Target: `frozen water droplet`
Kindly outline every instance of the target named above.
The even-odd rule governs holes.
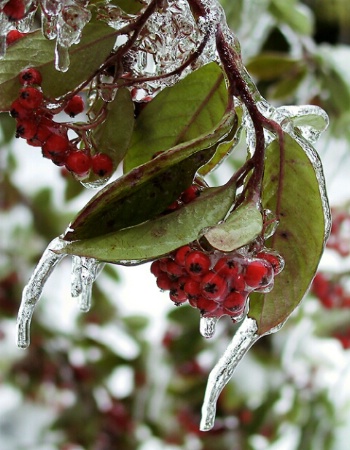
[[[257,340],[261,337],[257,332],[257,325],[255,320],[246,317],[237,331],[228,347],[218,362],[212,370],[209,376],[202,408],[202,418],[200,426],[201,431],[208,431],[213,427],[215,419],[216,409],[216,403],[219,396],[224,387],[231,378],[236,367],[243,357]]]
[[[56,238],[47,247],[37,265],[28,283],[23,290],[22,299],[17,320],[17,345],[21,348],[27,348],[30,342],[30,326],[31,320],[35,307],[41,296],[44,285],[59,261],[63,259],[65,255],[55,253],[54,250],[59,250],[63,248],[65,244],[60,238]]]
[[[58,40],[56,43],[55,54],[55,66],[56,70],[63,72],[66,72],[69,68],[70,60],[68,47],[65,47],[59,44]]]
[[[91,304],[91,299],[92,287],[93,283],[98,275],[102,269],[104,265],[98,261],[93,258],[79,257],[75,257],[73,267],[74,265],[74,276],[73,280],[75,284],[75,289],[74,293],[79,295],[73,295],[78,298],[78,303],[80,310],[86,312],[90,310]],[[72,287],[72,294],[73,292],[73,285]]]
[[[264,239],[266,240],[270,237],[274,235],[278,226],[279,222],[276,218],[276,217],[271,210],[267,209],[266,208],[263,212],[264,228]]]
[[[200,333],[203,337],[208,338],[210,338],[214,336],[216,328],[216,325],[218,321],[218,318],[214,317],[201,317],[200,322]]]
[[[71,280],[71,296],[74,298],[78,297],[81,294],[82,290],[82,278],[81,273],[82,271],[81,258],[77,256],[73,256],[72,259]]]
[[[57,28],[56,30],[57,24],[57,18],[56,16],[46,15],[42,12],[42,32],[43,34],[47,39],[52,40],[56,38],[57,36]]]

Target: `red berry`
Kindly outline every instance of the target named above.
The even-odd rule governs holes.
[[[231,290],[238,291],[242,291],[245,289],[246,285],[244,277],[242,274],[236,274],[238,275],[234,275],[232,278],[228,279],[229,287],[230,285]]]
[[[263,259],[271,264],[272,267],[275,275],[277,275],[283,270],[284,266],[284,261],[282,257],[279,254],[265,251],[263,251],[257,254],[257,258]]]
[[[171,286],[169,296],[171,300],[177,304],[184,303],[186,300],[187,302],[187,296],[183,289],[182,284],[177,282],[176,282]]]
[[[9,0],[5,5],[3,8],[3,12],[7,17],[10,21],[17,21],[23,19],[25,15],[25,4],[23,0]]]
[[[188,203],[192,201],[199,196],[201,191],[199,187],[197,185],[193,184],[182,193],[180,198],[183,203]]]
[[[186,269],[191,276],[201,276],[206,273],[207,273],[210,267],[211,263],[210,259],[207,255],[200,251],[195,250],[188,253],[185,258],[185,265]]]
[[[31,110],[30,112],[27,108],[23,107],[19,99],[16,99],[11,105],[10,109],[10,113],[11,117],[12,117],[19,120],[25,119],[33,115]]]
[[[26,33],[22,33],[15,29],[8,32],[6,36],[6,43],[8,46],[12,44],[23,37],[25,34]]]
[[[160,266],[160,261],[158,260],[151,262],[150,270],[152,274],[156,277],[159,277],[163,272]]]
[[[201,292],[200,282],[199,284],[199,282],[189,278],[186,282],[184,286],[184,290],[186,293],[188,298],[191,299],[198,298]]]
[[[64,107],[64,112],[73,118],[74,117],[84,111],[84,102],[81,96],[77,95],[74,95],[68,102],[65,108]]]
[[[203,276],[201,284],[202,295],[206,298],[211,299],[209,300],[223,301],[226,296],[228,292],[228,286],[226,280],[219,275],[212,272],[209,272]]]
[[[25,87],[20,90],[19,101],[22,106],[30,110],[36,109],[41,105],[43,100],[43,96],[42,92],[38,89],[34,87],[28,86],[29,87]]]
[[[172,280],[171,280],[167,274],[161,274],[157,279],[156,283],[160,290],[170,290],[173,284]]]
[[[250,261],[249,261],[245,269],[244,278],[247,285],[254,289],[260,287],[265,286],[270,283],[272,276],[273,278],[272,271],[272,266],[267,262],[263,260],[255,259]]]
[[[65,165],[67,169],[79,176],[86,176],[91,168],[91,159],[90,155],[78,150],[69,153],[66,159]]]
[[[24,119],[20,121],[18,121],[16,131],[16,138],[20,137],[26,139],[31,139],[35,136],[37,129],[38,126],[36,120],[32,119]]]
[[[184,269],[175,262],[172,260],[170,260],[166,265],[165,271],[173,278],[177,278],[184,274]]]
[[[200,309],[202,314],[204,315],[207,313],[213,313],[218,307],[217,303],[216,302],[205,297],[200,297],[196,300],[197,308]]]
[[[40,141],[42,145],[43,144],[44,144],[49,137],[50,136],[57,130],[57,124],[50,119],[46,118],[47,117],[42,117],[38,125],[38,127],[36,135],[36,139]]]
[[[225,277],[235,277],[238,273],[240,269],[239,265],[237,260],[233,259],[230,259],[226,257],[223,257],[218,260],[213,269],[216,273],[220,274],[220,276]]]
[[[181,266],[185,266],[185,258],[188,253],[192,251],[191,247],[188,245],[187,245],[180,248],[176,251],[175,257],[175,261]]]
[[[41,85],[42,81],[42,77],[40,72],[36,69],[31,67],[32,68],[27,68],[21,71],[19,75],[19,80],[22,85],[31,85],[35,84],[37,85]]]
[[[232,292],[225,298],[224,303],[224,307],[228,309],[233,312],[241,313],[244,309],[247,299],[247,293],[243,292]]]
[[[113,162],[111,158],[106,154],[102,153],[98,153],[92,157],[92,169],[95,174],[101,176],[99,177],[107,176],[111,174],[113,170]]]

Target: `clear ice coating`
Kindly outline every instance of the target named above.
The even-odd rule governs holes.
[[[93,283],[102,269],[104,264],[92,258],[74,256],[72,260],[71,294],[73,298],[77,298],[79,307],[81,311],[86,312],[90,310],[91,304],[91,295]]]
[[[21,348],[27,348],[30,343],[30,325],[34,310],[41,296],[45,284],[51,274],[57,265],[66,255],[54,252],[63,249],[65,245],[64,241],[59,237],[53,240],[47,247],[37,265],[28,283],[23,290],[22,299],[18,314],[17,323],[17,345]],[[91,296],[92,284],[102,269],[104,264],[92,258],[78,257],[74,255],[72,263],[72,269],[71,290],[72,296],[78,299],[79,307],[81,311],[89,311],[91,304]]]
[[[200,427],[200,431],[208,431],[213,427],[215,419],[216,409],[216,403],[221,392],[232,376],[238,364],[254,343],[261,337],[257,332],[257,326],[256,321],[250,318],[246,317],[235,334],[231,342],[222,356],[211,372],[208,378],[208,382],[202,407],[202,417]]]
[[[217,317],[201,317],[200,322],[200,333],[203,337],[208,338],[210,338],[214,336],[218,319]]]

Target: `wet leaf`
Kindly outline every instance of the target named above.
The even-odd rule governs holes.
[[[196,200],[171,213],[129,228],[124,229],[105,235],[90,239],[68,242],[61,252],[67,254],[71,254],[96,258],[102,261],[127,264],[141,262],[153,259],[166,254],[181,246],[197,239],[201,230],[214,225],[224,217],[234,202],[235,194],[235,186],[230,182],[223,186],[206,189]]]
[[[322,202],[318,182],[315,171],[311,162],[303,149],[293,138],[285,134],[285,156],[283,184],[281,195],[281,206],[280,223],[274,236],[267,242],[267,246],[274,248],[285,258],[285,268],[275,279],[274,289],[268,294],[255,294],[251,296],[249,316],[257,320],[259,334],[263,334],[283,323],[302,300],[315,274],[323,251],[325,232],[325,222]],[[263,206],[275,212],[276,208],[279,168],[279,145],[275,140],[268,148],[264,181]]]
[[[155,153],[169,149],[179,144],[196,138],[201,135],[209,132],[217,125],[224,115],[227,106],[228,96],[223,74],[219,66],[215,63],[210,63],[190,74],[171,87],[164,89],[150,102],[143,109],[136,121],[131,143],[124,162],[124,171],[126,172],[137,166],[150,160]]]
[[[68,71],[64,73],[57,71],[54,66],[55,43],[44,38],[40,30],[28,34],[9,47],[5,57],[0,63],[0,110],[7,111],[13,101],[17,97],[20,86],[18,79],[19,72],[25,68],[34,66],[42,73],[43,79],[42,85],[44,94],[51,98],[57,98],[71,91],[94,74],[105,60],[112,50],[116,39],[116,31],[101,22],[91,22],[84,27],[82,39],[80,43],[71,47],[70,52],[70,66]]]
[[[135,14],[141,10],[144,6],[144,4],[142,4],[140,0],[111,0],[111,4],[118,6],[124,11],[129,14]]]
[[[161,213],[191,184],[196,171],[212,157],[215,151],[215,143],[229,132],[235,117],[227,114],[218,128],[208,135],[178,146],[143,165],[139,166],[105,187],[89,202],[72,223],[64,238],[68,240],[84,239],[106,234],[122,228],[129,227],[150,219]]]
[[[214,248],[224,252],[230,252],[251,242],[261,233],[263,224],[261,212],[257,209],[256,205],[252,203],[243,204],[230,214],[226,220],[210,229],[204,236],[210,245]]]
[[[121,162],[124,157],[130,142],[134,125],[134,109],[129,90],[125,88],[120,88],[117,92],[115,99],[111,102],[107,104],[107,118],[96,130],[92,137],[98,151],[108,154],[113,159],[115,167]]]

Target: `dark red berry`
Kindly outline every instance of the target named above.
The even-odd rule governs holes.
[[[196,301],[197,308],[200,309],[202,314],[204,315],[207,313],[213,313],[218,307],[217,303],[216,302],[205,297],[199,297]]]
[[[16,138],[32,139],[35,135],[38,127],[37,123],[35,119],[24,119],[19,121],[18,120],[16,131]]]
[[[30,86],[26,86],[28,87],[25,87],[20,90],[19,101],[22,106],[30,110],[36,109],[40,106],[41,106],[43,100],[43,96],[42,92],[38,89],[34,87]]]
[[[188,253],[192,251],[191,246],[190,248],[189,244],[178,249],[175,254],[175,261],[181,266],[185,266],[185,258]]]
[[[23,0],[9,0],[5,5],[3,8],[3,12],[7,17],[10,21],[18,21],[24,18],[25,14],[25,4]]]
[[[21,33],[21,32],[15,29],[8,32],[6,36],[6,43],[8,46],[12,44],[22,38],[25,34],[26,33]]]
[[[247,293],[243,292],[231,292],[225,299],[223,304],[225,308],[229,309],[233,312],[241,313],[244,309],[247,299]]]
[[[263,260],[254,259],[248,263],[245,269],[244,276],[245,281],[247,285],[254,289],[260,287],[264,286],[269,283],[267,283],[268,278],[271,278],[271,274],[268,267],[269,265],[272,273],[272,268],[270,264]]]
[[[90,155],[78,150],[76,150],[69,153],[66,159],[65,165],[67,169],[79,176],[86,176],[91,168],[91,159]]]
[[[226,280],[219,275],[213,272],[209,272],[203,276],[201,283],[201,287],[202,295],[206,298],[211,299],[209,300],[223,301],[226,296],[228,292],[228,286]]]
[[[19,75],[19,80],[22,85],[31,85],[35,84],[37,85],[41,85],[42,81],[42,77],[40,72],[36,69],[31,67],[32,68],[27,68],[21,71]]]
[[[111,158],[106,154],[102,153],[98,153],[92,157],[92,169],[95,174],[101,176],[99,177],[107,176],[111,174],[113,170],[113,162]]]
[[[68,102],[65,108],[64,107],[64,112],[70,116],[72,118],[81,113],[84,111],[84,101],[80,95],[74,95]]]
[[[160,266],[160,261],[158,260],[151,262],[150,270],[152,274],[156,277],[159,277],[163,272]]]
[[[271,265],[273,269],[275,275],[277,275],[283,270],[284,266],[284,261],[282,257],[276,253],[269,252],[265,251],[261,251],[257,256],[257,258],[263,259],[269,262]]]
[[[188,253],[185,258],[185,265],[186,269],[191,276],[201,276],[208,272],[210,267],[211,263],[209,256],[200,251],[195,250]]]
[[[184,270],[183,267],[179,266],[175,261],[171,260],[166,264],[166,268],[165,270],[168,274],[170,276],[174,278],[177,278],[184,274]]]
[[[242,291],[245,289],[246,285],[244,277],[242,274],[237,274],[232,277],[233,278],[228,279],[228,282],[231,290],[238,291]]]
[[[169,277],[167,274],[161,274],[157,279],[156,283],[160,290],[170,290],[173,284],[173,282]]]
[[[32,111],[28,110],[27,108],[23,107],[19,99],[17,99],[11,104],[10,111],[10,116],[18,120],[26,119],[31,116],[32,116]]]
[[[199,282],[195,280],[189,278],[184,285],[184,290],[186,293],[189,299],[192,299],[197,298],[200,296],[201,292],[201,287]]]
[[[169,296],[171,300],[177,304],[184,303],[186,300],[187,302],[187,296],[183,289],[182,289],[180,284],[175,282],[171,287],[170,290]]]
[[[187,204],[188,203],[192,201],[199,196],[201,191],[199,187],[197,185],[193,184],[182,193],[180,199],[182,202]]]
[[[225,277],[235,277],[238,273],[240,269],[240,267],[237,260],[228,258],[227,257],[223,257],[218,260],[213,269],[216,273],[220,274],[220,276]]]

